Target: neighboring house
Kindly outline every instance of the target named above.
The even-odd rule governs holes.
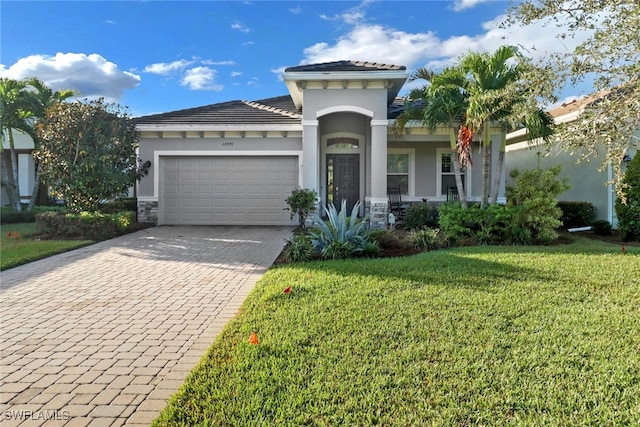
[[[285,201],[295,187],[314,189],[319,193],[321,208],[332,202],[338,205],[345,198],[350,206],[361,201],[361,214],[369,216],[374,227],[385,228],[388,217],[388,187],[400,187],[405,201],[445,201],[449,187],[455,187],[447,129],[428,130],[418,123],[408,125],[400,138],[392,130],[395,117],[402,111],[403,100],[397,96],[409,76],[406,67],[365,62],[340,61],[287,68],[283,75],[289,95],[254,101],[234,101],[136,118],[141,137],[139,155],[143,161],[151,161],[150,174],[139,182],[137,190],[139,221],[163,224],[250,225],[292,225]],[[464,183],[470,200],[479,200],[481,193],[481,166],[465,172]],[[492,136],[494,163],[500,146],[500,132],[497,128]],[[475,165],[482,165],[480,153],[473,149]]]
[[[561,178],[568,177],[572,188],[561,194],[558,199],[562,201],[576,201],[589,202],[594,205],[596,219],[608,220],[614,227],[618,225],[614,206],[616,197],[615,188],[609,184],[613,177],[613,172],[610,165],[603,172],[601,169],[603,160],[602,156],[595,157],[588,162],[584,161],[578,163],[577,155],[572,155],[561,142],[549,145],[545,144],[540,140],[531,141],[527,139],[526,130],[522,129],[508,134],[505,158],[505,163],[507,171],[507,185],[511,185],[512,181],[509,177],[509,172],[513,169],[520,169],[548,168],[557,165],[562,165]],[[575,120],[589,103],[593,101],[594,97],[589,97],[568,103],[549,111],[557,125]],[[628,158],[632,158],[634,153],[630,152]]]
[[[18,159],[17,164],[13,167],[17,167],[19,180],[20,196],[22,203],[29,203],[33,189],[35,180],[35,166],[32,154],[34,143],[30,136],[17,130],[13,130],[14,143]],[[9,200],[4,185],[0,192],[0,204],[4,206],[9,204]],[[9,151],[9,143],[8,138],[3,138],[3,150]],[[2,171],[3,175],[6,171]],[[46,201],[46,192],[45,199]]]

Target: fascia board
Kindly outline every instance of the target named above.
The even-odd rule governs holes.
[[[406,80],[410,74],[406,71],[369,71],[363,72],[344,71],[340,72],[290,72],[284,73],[283,77],[285,81],[290,80],[294,81],[305,80],[311,81],[312,80],[378,80],[382,79],[387,80],[399,80],[401,79]]]
[[[192,124],[188,125],[184,124],[140,124],[136,126],[138,131],[302,131],[302,123],[299,124],[294,124],[252,125],[220,125]]]

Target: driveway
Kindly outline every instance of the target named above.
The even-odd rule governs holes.
[[[148,425],[159,413],[229,320],[233,318],[256,282],[277,257],[293,230],[287,227],[179,227],[166,226],[152,228],[1,272],[0,312],[0,425],[89,426]]]

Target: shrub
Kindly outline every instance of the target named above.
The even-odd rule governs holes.
[[[362,251],[362,256],[373,258],[378,257],[382,254],[382,250],[379,244],[376,240],[369,240],[364,243]]]
[[[306,261],[311,259],[313,255],[313,245],[307,236],[303,234],[296,234],[293,239],[289,241],[285,252],[285,257],[288,262],[295,262]]]
[[[593,232],[597,235],[603,236],[610,235],[613,233],[612,226],[610,222],[606,220],[597,220],[592,222],[592,228]]]
[[[426,203],[421,203],[410,206],[405,213],[404,226],[409,229],[417,229],[425,227],[438,227],[438,211],[437,207],[429,205]]]
[[[80,238],[94,240],[103,240],[115,237],[119,235],[127,233],[134,224],[135,212],[122,212],[115,214],[104,214],[97,212],[83,212],[78,214],[74,214],[58,212],[45,212],[36,215],[36,228],[39,233],[62,238]]]
[[[623,182],[624,187],[622,191],[626,200],[626,204],[619,198],[616,199],[615,208],[618,219],[618,226],[621,237],[627,241],[636,240],[640,240],[640,152],[638,152],[628,165]]]
[[[571,201],[558,201],[557,204],[562,212],[561,219],[563,226],[567,228],[584,226],[592,223],[595,218],[595,207],[591,202]]]
[[[438,228],[431,228],[427,227],[421,229],[412,231],[409,236],[410,239],[415,248],[422,251],[428,250],[432,250],[440,248],[444,242],[443,236]]]
[[[460,203],[449,203],[439,206],[439,222],[441,230],[450,241],[460,244],[529,244],[531,233],[523,222],[523,211],[521,207],[517,206],[491,205],[482,210],[477,204],[472,205],[465,209]]]
[[[521,224],[531,232],[532,238],[536,239],[543,243],[549,242],[559,237],[555,229],[562,225],[560,219],[562,212],[557,205],[557,196],[570,188],[566,178],[562,180],[558,178],[561,170],[560,165],[547,169],[537,169],[525,170],[521,172],[516,169],[512,170],[510,175],[515,181],[513,186],[507,188],[508,205],[521,207]]]
[[[347,216],[346,201],[343,199],[340,212],[338,212],[333,204],[324,209],[328,216],[328,222],[318,218],[315,228],[308,233],[313,244],[320,252],[323,257],[328,258],[337,259],[336,257],[344,258],[354,255],[363,251],[365,243],[369,240],[371,232],[368,228],[366,221],[358,218],[358,213],[360,205],[358,201],[354,206],[350,216]],[[345,255],[348,251],[349,255]]]
[[[0,222],[3,224],[14,223],[19,223],[36,222],[36,215],[41,212],[61,212],[65,210],[65,207],[47,206],[37,206],[31,211],[27,211],[25,206],[21,212],[17,212],[12,206],[6,206],[1,208],[0,216],[1,218]]]
[[[305,231],[306,227],[306,220],[309,214],[315,211],[318,197],[317,192],[311,189],[297,189],[292,191],[291,195],[286,199],[286,203],[288,204],[290,212],[290,218],[293,219],[297,214],[300,228]]]
[[[109,201],[101,205],[99,211],[103,213],[110,214],[126,211],[137,211],[137,198],[119,198],[114,200]]]

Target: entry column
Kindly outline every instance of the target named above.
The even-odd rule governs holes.
[[[302,169],[303,174],[302,187],[306,189],[314,189],[320,196],[319,179],[319,169],[320,165],[319,156],[318,125],[318,120],[302,120],[303,129],[302,144],[303,148]]]
[[[387,134],[388,120],[371,120],[371,191],[369,200],[368,213],[370,217],[371,226],[375,228],[386,228],[387,224],[388,214],[387,177]]]

